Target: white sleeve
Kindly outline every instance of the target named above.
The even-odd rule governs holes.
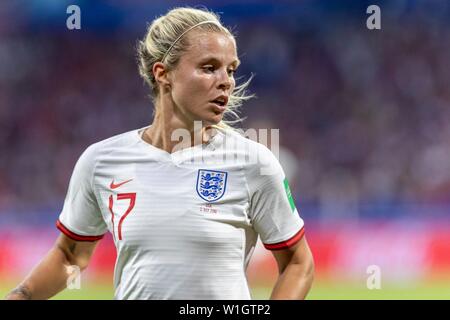
[[[283,170],[279,162],[270,150],[260,144],[257,151],[258,157],[258,161],[247,170],[247,179],[250,196],[250,217],[255,231],[259,234],[266,249],[273,250],[288,248],[297,243],[302,237],[304,233],[304,223],[297,210],[289,188],[288,182],[286,178]]]
[[[92,180],[95,161],[95,145],[92,145],[81,155],[76,164],[70,180],[68,191],[64,203],[63,209],[56,224],[58,229],[67,236],[78,241],[95,241],[101,239],[107,231],[107,226],[103,218],[93,191]]]

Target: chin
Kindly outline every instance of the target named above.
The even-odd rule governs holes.
[[[204,117],[198,120],[202,121],[202,125],[203,127],[207,126],[216,125],[222,121],[223,119],[223,114],[218,114],[220,115],[215,115],[207,117]]]
[[[223,116],[222,115],[215,117],[216,118],[210,120],[207,125],[216,125],[220,123],[223,119]]]

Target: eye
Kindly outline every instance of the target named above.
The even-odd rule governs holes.
[[[234,69],[229,69],[228,72],[229,76],[233,76],[235,74],[236,70]]]
[[[212,65],[206,65],[202,67],[203,70],[208,73],[211,73],[215,71],[215,67]]]

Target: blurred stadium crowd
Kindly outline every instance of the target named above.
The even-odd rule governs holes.
[[[275,16],[235,18],[232,22],[236,27],[239,53],[243,64],[237,75],[246,78],[253,72],[255,76],[251,89],[258,97],[244,105],[241,114],[247,118],[241,127],[280,128],[280,143],[288,156],[286,163],[293,173],[290,179],[295,198],[306,216],[312,218],[319,216],[325,218],[393,215],[393,206],[410,203],[443,206],[443,210],[433,210],[434,215],[448,215],[450,196],[450,30],[448,20],[448,7],[443,0],[447,15],[429,17],[416,9],[398,19],[386,17],[382,22],[382,30],[372,31],[365,28],[366,14],[335,17],[326,23],[285,20]],[[14,18],[5,19],[0,26],[0,221],[53,221],[62,206],[72,169],[78,157],[88,145],[116,134],[148,125],[152,118],[152,109],[147,88],[138,74],[134,49],[137,41],[145,32],[145,22],[140,32],[69,31],[65,29],[50,32],[23,26],[15,27]],[[42,211],[47,212],[48,220],[42,218]],[[419,215],[430,213],[424,209]],[[407,211],[399,210],[399,216]]]

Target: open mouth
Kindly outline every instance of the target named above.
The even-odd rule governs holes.
[[[226,103],[227,103],[226,98],[225,98],[219,97],[221,98],[218,98],[212,101],[211,102],[221,107],[225,107]]]
[[[226,109],[226,106],[228,102],[228,98],[226,95],[222,95],[218,97],[210,102],[211,103],[215,106],[214,109],[215,114],[218,115],[224,113]]]

